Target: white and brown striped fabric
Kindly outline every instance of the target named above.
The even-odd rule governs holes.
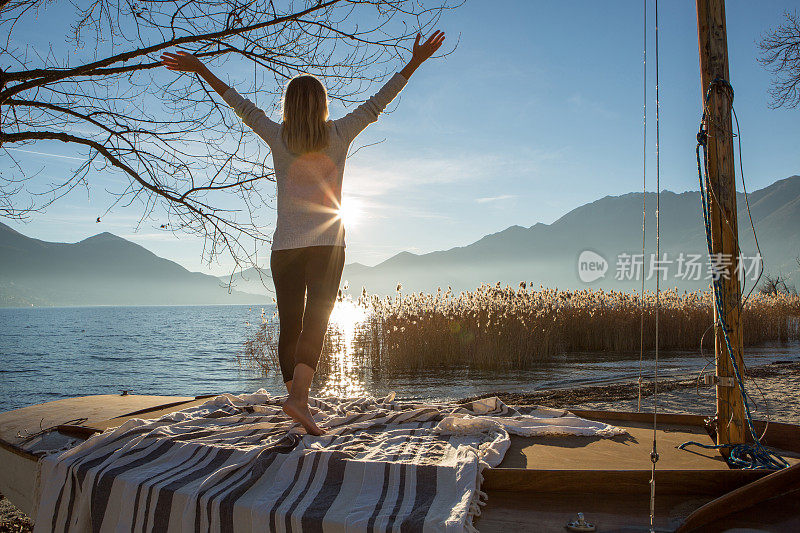
[[[472,531],[472,516],[479,514],[481,469],[499,464],[509,444],[509,432],[525,434],[577,434],[611,436],[621,431],[605,424],[583,420],[561,411],[530,408],[512,409],[493,398],[461,406],[396,402],[392,396],[382,399],[311,399],[317,422],[329,430],[323,437],[309,436],[281,412],[281,400],[261,391],[251,395],[222,395],[205,404],[153,420],[134,419],[94,437],[67,452],[41,459],[39,502],[34,531],[155,532],[248,532],[277,531],[371,532]]]

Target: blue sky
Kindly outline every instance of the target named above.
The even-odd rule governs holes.
[[[552,222],[571,209],[604,196],[642,190],[642,2],[552,2],[472,0],[444,17],[441,26],[448,35],[445,48],[458,47],[447,58],[431,60],[419,69],[386,116],[357,139],[357,145],[385,141],[362,149],[349,160],[345,172],[344,197],[360,207],[359,221],[347,228],[348,260],[373,265],[403,250],[419,253],[464,245],[514,224],[525,226]],[[796,8],[794,2],[727,2],[728,41],[736,108],[740,119],[748,190],[754,190],[800,171],[800,110],[769,109],[767,92],[771,75],[757,63],[757,40],[766,29],[780,22],[783,11]],[[681,191],[696,189],[694,143],[700,112],[700,88],[694,1],[676,0],[660,3],[661,189]],[[105,230],[123,236],[192,270],[225,275],[230,266],[224,259],[210,266],[201,262],[201,241],[160,233],[147,224],[135,231],[138,211],[120,208],[105,216],[100,225],[93,222],[110,202],[102,188],[119,183],[111,176],[95,176],[92,191],[76,190],[27,224],[11,223],[18,231],[43,240],[74,242]],[[649,4],[649,87],[648,190],[655,190],[655,66],[652,0]],[[19,151],[19,159],[55,175],[80,161]],[[76,157],[62,148],[42,144],[24,149]],[[242,72],[217,72],[235,86]],[[334,104],[332,114],[335,119],[346,111]]]

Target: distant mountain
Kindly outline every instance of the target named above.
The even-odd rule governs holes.
[[[608,196],[575,209],[551,224],[536,224],[530,227],[513,226],[466,246],[418,255],[404,251],[373,267],[355,263],[346,265],[343,277],[353,294],[365,287],[371,293],[392,294],[399,282],[405,291],[433,291],[450,286],[455,290],[473,289],[483,282],[517,285],[521,281],[548,287],[637,289],[641,282],[615,279],[620,254],[641,254],[642,193],[631,193],[619,196]],[[0,223],[0,306],[55,305],[139,305],[232,303],[265,304],[273,293],[269,270],[249,269],[233,277],[232,295],[222,286],[231,280],[227,275],[219,278],[189,271],[174,262],[159,257],[143,247],[109,233],[102,233],[73,244],[48,242],[30,238]],[[749,194],[749,202],[767,272],[789,274],[792,282],[800,286],[800,275],[795,259],[800,253],[800,176],[793,176]],[[661,193],[661,250],[671,261],[681,254],[700,254],[702,264],[706,264],[706,247],[698,192]],[[588,249],[605,259],[608,269],[603,277],[588,284],[579,280],[578,256]],[[743,195],[739,193],[739,231],[743,253],[754,255],[755,245]],[[655,251],[655,193],[648,193],[645,198],[647,209],[647,255]],[[668,265],[668,278],[661,286],[688,289],[707,287],[708,280],[686,281],[675,278],[677,264]]]
[[[157,256],[143,247],[107,232],[102,233],[73,244],[48,242],[28,237],[0,223],[0,306],[57,305],[145,305],[243,303],[263,303],[263,297],[239,292],[228,293],[216,277],[189,271],[176,263]]]
[[[521,281],[548,287],[574,288],[597,287],[633,290],[640,286],[641,281],[615,280],[620,254],[641,254],[643,193],[630,193],[619,196],[608,196],[572,210],[551,224],[538,223],[530,227],[513,226],[463,247],[417,255],[407,252],[402,252],[373,267],[356,264],[347,265],[342,278],[349,282],[350,292],[359,292],[362,286],[372,293],[391,294],[400,282],[404,291],[433,291],[450,286],[455,290],[473,289],[482,282],[499,282],[516,286]],[[791,275],[794,283],[800,285],[800,275],[795,259],[800,253],[800,176],[793,176],[748,194],[753,219],[767,272]],[[661,196],[661,252],[667,254],[667,260],[676,260],[679,254],[700,254],[704,274],[707,270],[707,256],[699,193],[695,191],[680,193],[662,191]],[[584,250],[591,250],[604,258],[609,265],[605,276],[587,285],[578,276],[578,257]],[[738,195],[738,223],[741,249],[746,256],[754,256],[756,249],[743,195]],[[268,270],[262,270],[263,281],[250,269],[234,277],[234,287],[251,292],[266,293],[265,284],[271,289]],[[646,257],[655,252],[655,193],[648,193],[645,198],[647,212],[646,231]],[[668,279],[662,282],[662,287],[705,288],[709,280],[684,280],[677,278],[677,262],[667,266]],[[646,283],[652,289],[654,279]]]

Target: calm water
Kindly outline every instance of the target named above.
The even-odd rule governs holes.
[[[263,388],[275,394],[285,393],[279,373],[266,376],[238,365],[236,359],[246,338],[261,322],[261,308],[245,306],[161,306],[157,307],[104,307],[0,309],[0,412],[70,396],[117,393],[124,388],[138,394],[193,395],[223,392],[241,393]],[[422,375],[372,375],[357,369],[343,352],[334,373],[319,377],[315,390],[335,394],[363,394],[382,395],[394,390],[403,398],[432,399],[451,399],[497,391],[530,391],[631,378],[638,376],[638,354],[567,354],[540,368],[524,372],[480,373],[466,371],[434,372]],[[775,360],[799,360],[800,344],[774,345],[748,350],[748,364],[768,363]],[[661,353],[660,374],[665,375],[700,370],[707,362],[697,355]],[[335,311],[332,319],[345,329],[355,319],[346,309]],[[652,375],[652,361],[645,361],[645,375]]]

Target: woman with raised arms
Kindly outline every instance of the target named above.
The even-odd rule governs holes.
[[[341,216],[342,184],[346,156],[351,143],[369,124],[376,121],[381,113],[403,88],[416,69],[439,49],[445,39],[444,32],[436,31],[423,43],[417,34],[410,61],[372,97],[342,118],[329,121],[327,92],[320,80],[308,73],[293,77],[286,86],[283,98],[283,121],[279,123],[272,120],[260,109],[218,78],[196,57],[186,52],[164,53],[160,59],[168,70],[196,73],[210,85],[249,127],[269,145],[272,154],[277,187],[277,221],[273,237],[270,266],[276,294],[280,326],[278,351],[281,371],[289,394],[283,406],[284,411],[314,436],[325,433],[315,422],[308,407],[309,388],[320,356],[329,318],[335,303],[344,264],[345,234]]]

